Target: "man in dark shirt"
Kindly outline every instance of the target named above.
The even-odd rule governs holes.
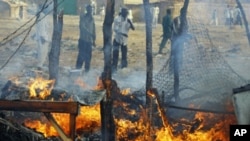
[[[80,17],[80,22],[79,26],[80,30],[80,37],[78,41],[78,55],[76,63],[76,69],[81,69],[83,64],[84,62],[85,64],[85,72],[88,72],[90,68],[91,61],[92,55],[92,46],[95,46],[96,34],[95,27],[95,23],[94,19],[92,15],[92,8],[89,4],[86,8],[87,13],[85,14],[81,14]]]
[[[160,54],[162,53],[162,49],[166,46],[167,41],[171,39],[172,31],[172,23],[171,10],[169,9],[166,10],[166,14],[163,18],[162,22],[162,26],[163,32],[162,39],[159,49],[158,53]]]

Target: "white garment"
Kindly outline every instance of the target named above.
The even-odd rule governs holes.
[[[100,14],[101,20],[103,20],[105,15],[105,7],[104,6],[100,8]]]
[[[97,8],[95,0],[91,0],[90,5],[91,3],[93,15],[96,15],[96,6]]]
[[[129,9],[128,12],[128,17],[132,22],[133,20],[133,14],[131,9]]]
[[[37,66],[40,67],[42,67],[44,64],[48,55],[49,49],[51,45],[53,30],[53,19],[52,15],[47,15],[46,17],[44,13],[41,13],[39,19],[38,23],[36,25],[36,37],[35,37],[37,42],[38,48],[38,57],[37,55],[38,62]]]
[[[124,19],[122,16],[117,16],[114,20],[114,24],[113,29],[115,33],[115,36],[114,37],[117,42],[123,45],[127,45],[127,38],[128,38],[127,36],[131,25],[129,23],[127,18]]]
[[[158,22],[159,11],[159,7],[156,6],[152,8],[151,7],[152,19],[153,17],[152,21],[153,25],[155,25],[156,26]]]

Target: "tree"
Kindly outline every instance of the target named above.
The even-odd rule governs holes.
[[[59,66],[59,62],[60,50],[62,34],[63,22],[63,11],[60,11],[59,15],[57,10],[58,4],[58,0],[54,0],[53,18],[53,23],[54,27],[53,31],[52,42],[51,49],[49,55],[49,79],[53,79],[55,80],[55,84],[57,84],[58,78]]]
[[[152,119],[150,118],[152,114],[152,111],[150,110],[152,107],[151,105],[152,101],[150,95],[148,94],[149,92],[152,88],[153,69],[153,65],[152,48],[152,14],[150,11],[150,5],[149,0],[143,0],[145,17],[146,31],[146,65],[147,63],[146,72],[146,107],[147,118],[148,118],[146,123],[148,128],[147,133],[147,139],[144,140],[152,140],[151,137],[151,123]]]
[[[171,46],[171,55],[169,56],[173,56],[173,63],[172,61],[174,76],[174,92],[175,100],[178,101],[180,100],[179,93],[179,68],[180,62],[182,58],[183,57],[178,57],[182,55],[184,43],[187,35],[188,25],[186,15],[187,17],[187,12],[189,1],[190,0],[185,0],[183,6],[180,11],[180,17],[179,15],[180,21],[180,27],[176,33],[174,32],[172,33],[174,33],[172,37]],[[173,22],[177,21],[177,18],[175,18]]]
[[[113,86],[111,72],[111,66],[112,38],[112,26],[114,19],[114,13],[115,0],[107,0],[105,13],[105,17],[103,25],[103,39],[104,45],[103,49],[104,53],[104,71],[102,75],[103,84],[106,89],[106,98],[104,98],[101,102],[100,106],[101,112],[101,123],[102,141],[114,141],[115,139],[115,125],[113,117],[112,108],[113,110],[113,100],[112,96],[114,92],[115,91],[112,91]]]

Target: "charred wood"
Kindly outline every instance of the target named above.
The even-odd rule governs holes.
[[[19,124],[11,122],[5,119],[1,118],[0,119],[0,136],[1,140],[7,141],[33,141],[42,140],[46,141],[46,139],[43,135],[43,134],[37,132],[31,129],[25,127]]]
[[[63,22],[63,11],[60,11],[59,15],[57,12],[58,0],[54,0],[53,22],[54,26],[53,33],[52,42],[52,46],[49,55],[49,76],[50,80],[54,79],[55,80],[55,84],[57,84],[58,79],[59,65],[59,58],[60,54],[61,40],[62,36]]]

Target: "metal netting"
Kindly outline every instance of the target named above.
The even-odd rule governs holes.
[[[216,46],[214,46],[209,34],[208,30],[204,24],[197,19],[193,17],[188,17],[189,33],[192,38],[188,39],[184,46],[182,59],[179,76],[179,94],[183,102],[187,103],[194,103],[198,102],[200,104],[208,102],[223,102],[223,100],[228,99],[232,93],[232,89],[246,84],[248,82],[237,74],[224,59]],[[157,89],[159,93],[164,99],[165,102],[170,102],[173,97],[174,91],[174,75],[171,69],[171,58],[169,54],[169,58],[157,74],[154,75],[153,80],[153,87]],[[145,89],[144,88],[134,93],[141,95],[145,95]]]

